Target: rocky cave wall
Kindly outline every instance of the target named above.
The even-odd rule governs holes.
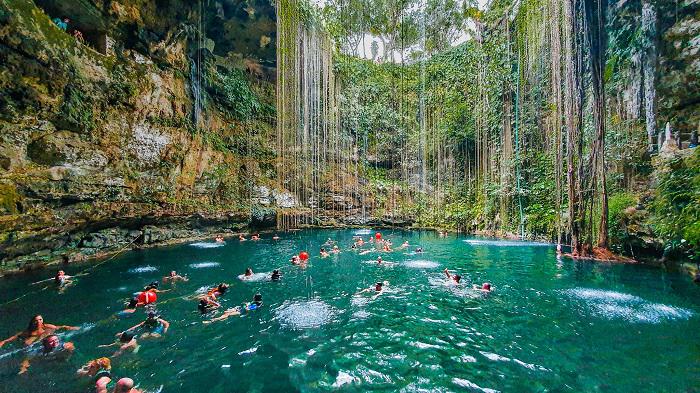
[[[261,107],[271,108],[274,102],[275,23],[273,5],[266,1],[86,0],[75,1],[21,0],[0,0],[0,262],[0,270],[11,270],[38,262],[78,260],[107,250],[113,251],[133,243],[146,244],[242,226],[249,222],[245,200],[254,184],[268,184],[275,175],[268,164],[274,135],[274,112],[242,119],[217,101],[213,75],[234,74]],[[195,127],[193,109],[196,93],[202,103],[202,125]],[[68,31],[61,31],[51,20],[56,17],[71,18]],[[255,136],[246,138],[248,149],[244,152],[233,143],[241,135]],[[102,52],[94,44],[94,37],[107,39],[108,49]],[[73,30],[84,31],[85,41],[77,40],[72,34]],[[193,79],[203,78],[201,91],[193,88]],[[198,58],[202,73],[192,72]]]

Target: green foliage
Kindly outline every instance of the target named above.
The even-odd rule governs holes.
[[[661,175],[652,208],[652,222],[654,230],[666,242],[667,248],[673,249],[677,248],[691,258],[697,258],[700,253],[700,148],[696,148],[691,156],[684,158],[675,158],[669,164],[669,170]]]
[[[609,195],[608,206],[609,210],[608,221],[610,240],[612,245],[617,252],[624,252],[624,245],[629,242],[629,235],[627,229],[626,216],[625,212],[628,208],[633,207],[637,204],[637,196],[630,192],[620,192]]]
[[[224,111],[230,114],[234,118],[241,121],[247,121],[253,118],[257,114],[263,112],[263,106],[258,97],[251,88],[249,81],[243,72],[238,69],[232,69],[228,70],[213,70],[209,77],[210,81],[208,88],[209,91],[215,99],[216,104]],[[270,108],[265,108],[264,111],[270,112]]]
[[[85,89],[81,86],[70,82],[65,88],[64,93],[64,98],[60,114],[63,121],[67,122],[68,127],[80,132],[82,131],[87,132],[92,131],[95,127],[95,121],[93,109],[93,98],[87,94]]]

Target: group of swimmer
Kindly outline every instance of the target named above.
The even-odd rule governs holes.
[[[129,299],[125,309],[117,313],[118,318],[130,317],[141,307],[146,309],[146,319],[121,332],[116,333],[114,342],[97,346],[101,348],[117,347],[116,351],[109,357],[101,357],[90,361],[77,370],[77,375],[82,378],[91,378],[93,391],[100,393],[138,393],[143,391],[134,387],[134,381],[129,378],[115,378],[112,374],[112,360],[128,352],[137,353],[140,347],[138,340],[161,337],[169,331],[171,324],[159,315],[155,308],[159,294],[174,290],[176,282],[188,282],[188,278],[172,270],[168,275],[162,278],[163,283],[172,284],[170,289],[159,289],[159,281],[153,281]],[[0,342],[0,348],[6,344],[20,339],[27,350],[19,368],[19,374],[25,374],[29,369],[32,362],[38,360],[68,360],[76,349],[72,342],[63,340],[56,332],[63,331],[80,330],[76,326],[46,324],[41,315],[35,315],[30,321],[26,329]],[[186,297],[198,300],[197,309],[203,317],[222,307],[220,298],[226,294],[230,285],[223,282],[202,293]],[[263,296],[256,292],[251,302],[246,302],[239,306],[227,308],[218,315],[202,321],[203,324],[209,324],[260,309],[263,305]],[[359,236],[354,237],[351,250],[358,251],[367,243],[376,245],[376,249],[386,252],[393,252],[391,240],[381,238],[381,234],[377,233],[366,242]],[[53,281],[60,291],[74,283],[75,276],[66,275],[63,270],[59,270],[55,276],[38,282]],[[389,281],[381,281],[367,288],[360,290],[356,295],[369,293],[374,300],[382,294],[388,285]],[[329,238],[320,249],[320,257],[324,258],[341,252],[337,243]],[[291,264],[301,267],[307,267],[309,254],[303,251],[291,257]],[[461,284],[462,276],[444,269],[448,283]],[[474,290],[488,293],[492,289],[490,283],[486,282],[480,286],[473,285]],[[244,281],[252,279],[255,274],[250,266],[239,278]],[[274,269],[269,277],[270,281],[279,281],[283,277],[279,269]],[[396,250],[404,250],[410,247],[408,241],[404,241]],[[217,235],[214,239],[215,243],[225,241],[222,235]],[[260,234],[254,234],[250,240],[260,240]],[[378,266],[385,262],[380,255],[377,259]],[[414,253],[423,253],[422,248],[417,247]],[[241,234],[238,240],[243,241],[248,240]],[[362,255],[373,250],[366,250],[358,253]],[[42,343],[38,349],[34,347],[37,342]],[[276,234],[272,240],[280,240]]]

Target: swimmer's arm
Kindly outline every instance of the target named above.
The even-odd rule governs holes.
[[[444,271],[445,275],[446,273],[447,278],[452,278],[452,277],[447,268],[445,268]]]
[[[106,348],[121,344],[118,342],[114,342],[110,344],[106,344],[98,345],[98,348]]]
[[[55,329],[62,329],[74,331],[76,330],[80,330],[80,327],[71,326],[67,325],[63,325],[59,326]]]
[[[23,332],[19,332],[14,335],[4,340],[0,341],[0,347],[1,347],[5,344],[11,342],[15,340],[21,336]]]
[[[144,321],[124,331],[127,332],[133,330],[141,326],[146,322]],[[117,336],[118,336],[122,333],[117,333],[116,337]]]
[[[160,319],[160,322],[163,324],[164,328],[163,333],[167,333],[168,329],[169,329],[170,323],[167,321],[163,319]]]

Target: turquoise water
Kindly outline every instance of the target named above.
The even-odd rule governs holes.
[[[439,238],[431,232],[382,232],[398,246],[404,240],[424,248],[422,256],[406,252],[381,253],[384,260],[394,264],[376,266],[377,251],[363,255],[348,250],[354,230],[318,231],[283,233],[280,241],[239,242],[230,238],[221,248],[209,242],[127,253],[95,268],[62,293],[28,284],[54,274],[54,269],[0,280],[0,304],[30,291],[28,296],[0,308],[0,333],[4,338],[25,327],[32,314],[40,313],[48,323],[79,325],[82,329],[69,335],[78,350],[69,361],[35,362],[26,375],[16,376],[22,354],[14,343],[0,349],[0,392],[84,392],[89,384],[74,377],[74,371],[91,358],[110,355],[114,350],[96,347],[113,341],[114,334],[143,320],[142,311],[128,319],[113,318],[129,295],[173,269],[190,277],[190,282],[178,283],[172,291],[159,295],[158,311],[172,326],[162,339],[142,340],[138,354],[127,354],[113,360],[113,374],[132,378],[148,391],[181,392],[383,391],[567,392],[698,392],[700,373],[700,289],[683,276],[641,266],[597,264],[557,259],[551,245],[455,237]],[[232,283],[232,289],[222,298],[225,308],[250,300],[257,291],[264,296],[264,305],[259,311],[207,325],[188,296],[221,281]],[[280,282],[263,281],[243,282],[237,278],[249,265],[257,273],[280,268],[284,276]],[[318,258],[318,247],[329,237],[337,240],[344,252],[325,259]],[[355,293],[376,281],[390,281],[386,292],[375,299]],[[306,270],[289,264],[289,256],[307,248],[312,256]],[[446,286],[442,271],[446,266],[464,276],[464,286]],[[470,290],[471,283],[491,282],[496,290],[486,296]],[[70,275],[91,265],[66,268]]]

